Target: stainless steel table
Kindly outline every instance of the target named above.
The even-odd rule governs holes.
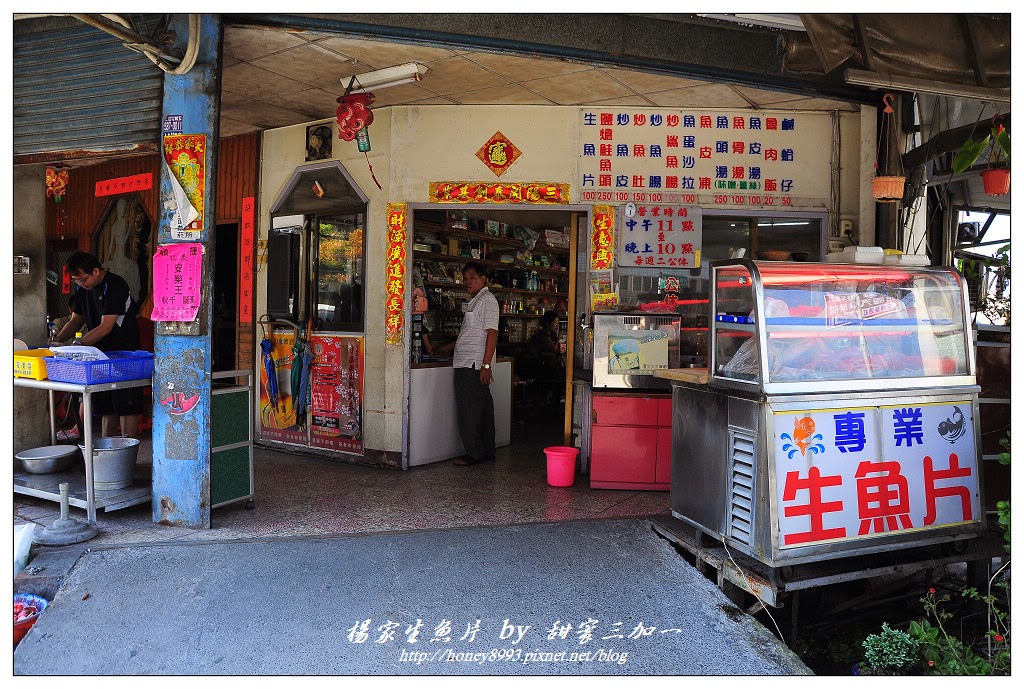
[[[54,418],[55,392],[68,392],[81,394],[83,399],[82,430],[85,450],[84,454],[87,520],[91,523],[96,523],[96,500],[93,476],[93,454],[92,409],[92,394],[111,390],[150,386],[152,378],[146,378],[97,384],[82,384],[61,382],[49,380],[38,380],[16,377],[13,384],[17,387],[42,389],[48,391],[51,444],[56,444],[56,427]],[[15,482],[14,491],[60,502],[59,493],[51,493],[45,490],[20,486]]]

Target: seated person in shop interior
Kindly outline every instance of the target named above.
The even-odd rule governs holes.
[[[93,346],[103,351],[135,351],[141,348],[137,319],[138,309],[125,280],[111,271],[104,269],[97,256],[84,252],[74,252],[65,263],[72,281],[79,287],[74,296],[71,319],[52,337],[52,342],[63,342],[80,330],[84,324],[90,327],[81,340],[82,345]],[[119,420],[121,435],[137,438],[139,417],[143,402],[142,387],[97,392],[93,397],[94,410],[102,416],[102,436],[108,437],[116,430]]]
[[[431,331],[424,325],[421,329],[419,336],[421,343],[421,351],[423,355],[429,356],[433,356],[435,351],[435,347],[429,336]]]
[[[527,341],[516,361],[517,373],[523,378],[535,380],[539,390],[543,392],[546,399],[552,400],[560,398],[565,379],[565,368],[558,339],[559,316],[556,311],[546,311],[540,320],[540,326]]]

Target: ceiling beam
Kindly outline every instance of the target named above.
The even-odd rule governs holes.
[[[969,61],[974,72],[977,84],[982,87],[988,87],[989,83],[978,54],[976,34],[970,15],[964,14],[959,16],[964,39],[967,47]]]
[[[928,141],[902,155],[903,166],[909,170],[928,163],[948,153],[956,151],[968,138],[972,138],[977,134],[983,132],[987,134],[991,127],[991,118],[985,118],[975,123],[944,131],[932,136]],[[1005,128],[1009,131],[1011,118],[1009,112],[999,115]],[[966,172],[961,175],[965,177],[971,176]]]
[[[913,93],[917,92],[974,99],[998,103],[1010,103],[1010,89],[989,88],[971,85],[900,76],[854,69],[847,69],[843,75],[847,83],[887,90],[895,90]]]
[[[461,47],[492,52],[555,59],[752,87],[861,104],[877,104],[878,94],[873,90],[845,84],[836,76],[783,74],[779,41],[783,31],[750,27],[704,19],[695,15],[673,15],[672,19],[641,15],[596,13],[592,14],[422,14],[225,14],[225,25],[275,27],[393,42],[448,47]]]

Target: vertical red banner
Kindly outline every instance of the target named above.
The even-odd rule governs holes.
[[[591,257],[591,270],[602,270],[611,268],[615,257],[614,220],[615,211],[613,207],[605,205],[594,205],[592,214]]]
[[[239,323],[253,323],[253,288],[255,239],[254,235],[255,197],[245,197],[242,201],[239,265],[238,272],[239,276],[238,303]]]
[[[386,344],[402,344],[404,335],[405,296],[406,284],[406,253],[408,204],[387,204],[387,222],[388,226],[386,256],[385,311],[385,326]]]

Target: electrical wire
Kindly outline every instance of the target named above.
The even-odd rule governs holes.
[[[98,15],[82,14],[70,14],[76,19],[101,30],[122,40],[126,48],[141,53],[166,73],[179,76],[188,73],[196,63],[201,35],[200,14],[190,14],[188,22],[189,34],[184,54],[181,58],[164,52],[148,37],[138,33],[128,20],[116,14],[102,14]],[[111,24],[119,25],[123,30]]]
[[[748,590],[760,604],[765,613],[769,618],[774,626],[780,640],[784,640],[784,636],[777,622],[768,610],[767,606],[761,598],[757,594],[754,586],[749,586]],[[736,562],[733,557],[724,539],[721,542],[730,561],[743,578],[749,582],[750,578]]]
[[[831,112],[832,124],[832,146],[830,172],[830,183],[831,187],[830,200],[831,209],[828,235],[830,239],[839,239],[839,216],[841,207],[840,198],[840,171],[841,133],[839,112],[836,110]]]

